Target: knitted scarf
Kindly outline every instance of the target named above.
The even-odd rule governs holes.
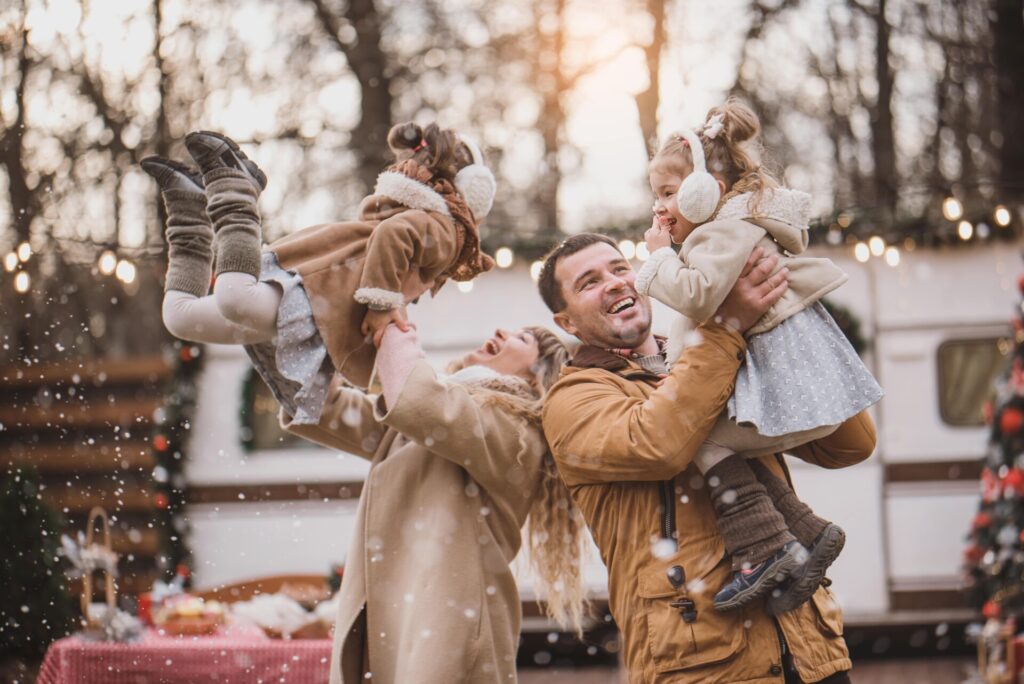
[[[429,187],[444,199],[457,228],[458,256],[438,280],[435,290],[448,278],[458,281],[468,281],[493,268],[494,262],[492,258],[481,251],[478,225],[471,211],[463,198],[452,183],[446,179],[435,177],[430,169],[412,159],[408,159],[393,165],[389,170],[397,172]]]

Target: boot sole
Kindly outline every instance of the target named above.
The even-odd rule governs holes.
[[[139,163],[145,172],[160,183],[161,179],[156,175],[149,171],[146,164],[155,164],[171,168],[175,171],[182,174],[198,187],[200,192],[204,188],[201,174],[195,169],[175,160],[157,155],[152,155],[142,159]]]
[[[247,156],[240,148],[236,142],[221,134],[211,131],[201,130],[187,135],[185,140],[187,148],[189,139],[197,135],[201,135],[211,137],[219,141],[223,147],[217,149],[213,154],[219,156],[226,150],[230,151],[246,168],[246,172],[250,174],[262,190],[266,188],[268,181],[267,177],[263,171],[251,160]],[[191,149],[189,151],[191,155]]]
[[[793,573],[801,564],[796,552],[786,554],[766,570],[761,581],[738,593],[726,601],[715,601],[714,606],[717,611],[724,612],[741,608],[768,593]]]
[[[767,603],[767,609],[770,614],[777,615],[793,610],[809,600],[823,580],[828,569],[840,554],[845,544],[845,532],[835,524],[830,524],[819,543],[814,548],[804,567],[794,574],[791,585],[779,597],[771,596]]]

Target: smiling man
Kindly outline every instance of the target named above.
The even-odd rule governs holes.
[[[776,617],[769,616],[759,602],[730,613],[714,611],[713,592],[730,578],[731,569],[705,482],[691,460],[729,398],[746,345],[740,332],[752,326],[786,288],[785,272],[770,276],[777,262],[754,253],[715,320],[699,327],[700,338],[669,370],[660,341],[651,332],[651,303],[634,290],[634,271],[610,238],[592,233],[569,237],[546,257],[539,281],[540,293],[558,325],[583,343],[548,394],[544,410],[544,429],[560,472],[587,521],[609,572],[610,607],[623,636],[625,662],[632,682],[847,682],[851,664],[842,634],[842,613],[827,588],[819,588],[810,602]],[[874,449],[875,431],[868,414],[859,414],[827,437],[794,450],[792,454],[822,467],[840,468],[866,459]],[[789,477],[781,457],[765,457],[761,462],[777,475]]]

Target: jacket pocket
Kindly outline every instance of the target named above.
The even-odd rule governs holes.
[[[659,673],[685,670],[728,660],[742,648],[747,640],[742,617],[745,611],[716,612],[713,605],[713,597],[717,588],[709,578],[728,577],[727,557],[722,556],[707,570],[694,569],[701,575],[686,578],[686,584],[678,589],[672,586],[668,578],[668,569],[678,563],[661,561],[641,571],[638,577],[638,591],[643,604],[644,616],[646,620],[648,646],[655,670]],[[686,601],[692,601],[693,619],[688,623],[684,618],[687,606]]]
[[[821,585],[812,596],[811,601],[818,618],[819,628],[826,634],[835,637],[843,636],[843,612],[835,596],[828,588]]]

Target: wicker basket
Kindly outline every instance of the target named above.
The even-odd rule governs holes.
[[[115,568],[117,557],[112,548],[110,527],[108,515],[102,507],[94,507],[89,514],[87,525],[85,549],[91,549],[98,546],[102,553],[111,557]],[[103,629],[101,617],[94,615],[91,609],[93,594],[93,581],[96,570],[83,574],[81,599],[82,619],[86,628]],[[107,611],[112,615],[116,609],[116,602],[117,592],[114,572],[109,568],[102,568],[98,570],[104,574],[105,592]],[[95,525],[97,519],[102,521],[103,540],[101,544],[97,544],[94,539]]]

